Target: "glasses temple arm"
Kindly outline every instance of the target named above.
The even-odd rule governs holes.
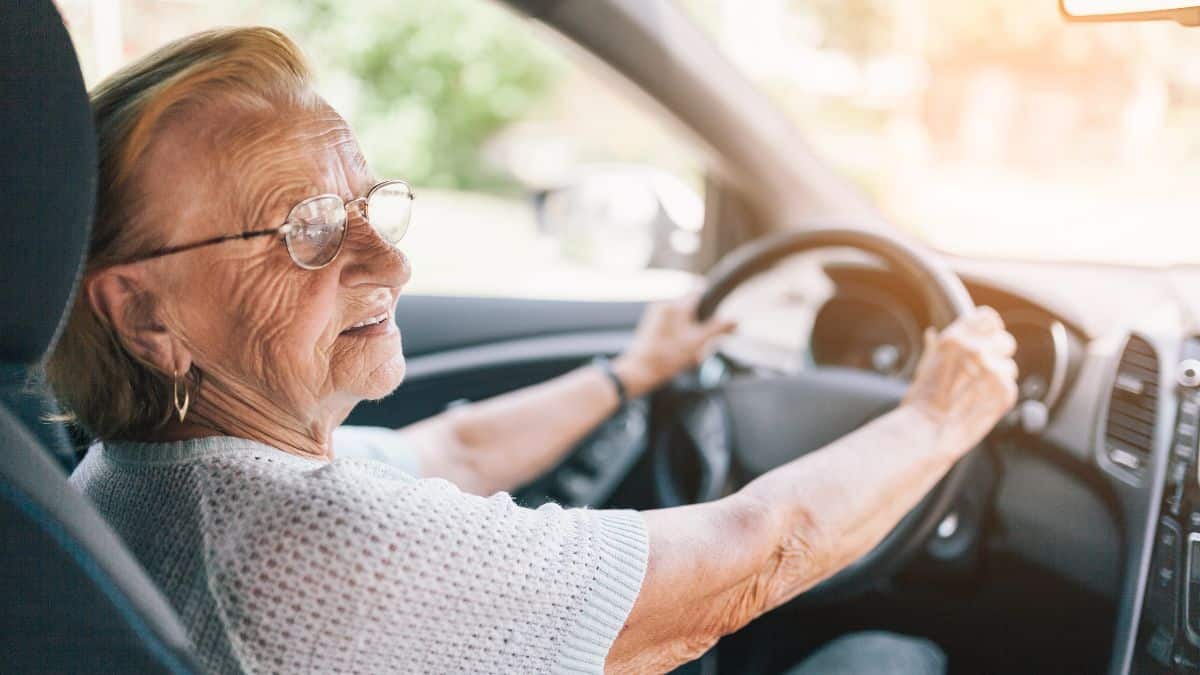
[[[175,246],[161,248],[128,260],[124,264],[129,264],[170,255],[194,249],[217,244],[233,240],[241,240],[277,234],[281,232],[286,225],[265,230],[255,230],[236,234],[219,236],[208,239]]]

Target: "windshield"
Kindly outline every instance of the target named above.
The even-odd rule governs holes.
[[[1066,24],[1052,0],[1013,3],[1009,0],[776,0],[748,3],[737,0],[683,0],[683,4],[708,31],[730,59],[783,107],[822,156],[865,189],[887,217],[942,251],[972,256],[1043,260],[1081,260],[1146,265],[1200,262],[1200,33],[1166,22],[1111,24]]]

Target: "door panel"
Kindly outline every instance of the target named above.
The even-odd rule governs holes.
[[[567,301],[448,296],[402,296],[396,309],[398,325],[402,331],[405,355],[412,357],[458,348],[515,339],[565,333],[622,330],[632,330],[640,316],[644,303],[630,302]]]

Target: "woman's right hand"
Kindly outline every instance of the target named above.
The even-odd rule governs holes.
[[[820,582],[871,550],[908,513],[958,459],[983,438],[1016,400],[1014,342],[994,310],[983,308],[971,312],[938,335],[931,333],[915,379],[902,406],[828,445],[763,474],[736,493],[720,500],[643,513],[649,534],[648,564],[641,592],[608,656],[606,672],[664,672],[703,653],[721,637]]]
[[[989,307],[980,307],[959,319],[938,335],[931,328],[925,334],[925,348],[913,382],[903,401],[932,417],[943,430],[939,446],[955,459],[977,445],[1017,400],[1017,367],[1012,358],[1016,348],[1016,341],[1005,329],[999,314]]]

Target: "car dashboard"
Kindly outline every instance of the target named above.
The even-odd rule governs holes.
[[[1117,527],[1106,546],[1098,537],[1071,537],[1071,530],[1103,526],[1093,517],[1078,517],[1047,545],[1077,550],[1056,555],[1065,576],[1083,577],[1094,588],[1110,588],[1119,608],[1112,672],[1164,673],[1200,671],[1200,461],[1200,337],[1192,337],[1192,297],[1200,297],[1200,287],[1190,272],[1160,272],[1160,282],[1147,287],[1166,291],[1158,300],[1127,306],[1127,320],[1113,323],[1112,330],[1098,331],[1048,307],[1039,288],[1009,274],[980,273],[960,272],[975,303],[996,308],[1017,341],[1018,403],[993,434],[992,444],[1008,448],[1021,447],[1076,469],[1110,510]],[[855,368],[910,378],[923,351],[922,332],[931,319],[918,290],[901,287],[883,267],[862,261],[824,261],[820,266],[832,284],[811,316],[806,364]],[[1114,556],[1120,572],[1104,580],[1077,564],[1093,554]],[[1082,316],[1105,302],[1102,294],[1070,307]],[[1045,511],[1038,514],[1042,526],[1055,515]]]
[[[1200,670],[1200,476],[1197,472],[1197,444],[1200,437],[1200,338],[1184,339],[1179,359],[1166,374],[1176,385],[1171,399],[1160,403],[1153,376],[1159,369],[1159,358],[1149,341],[1135,336],[1129,340],[1118,367],[1106,420],[1104,456],[1135,480],[1148,481],[1151,492],[1157,495],[1149,565],[1141,591],[1141,607],[1137,622],[1133,672],[1158,673]],[[1153,448],[1156,425],[1164,418],[1173,418],[1165,460],[1147,461],[1144,448]]]
[[[995,507],[1012,525],[1009,536],[1022,547],[1020,529],[1043,531],[1024,540],[1024,554],[1113,599],[1118,608],[1110,672],[1157,673],[1200,671],[1200,442],[1200,336],[1196,336],[1200,278],[1194,269],[1159,270],[958,261],[957,270],[976,304],[995,307],[1017,342],[1019,402],[993,433],[990,443],[1035,468],[1032,472],[1008,471]],[[815,302],[799,341],[789,346],[806,354],[799,362],[776,361],[767,367],[841,366],[910,378],[919,360],[930,315],[918,290],[902,287],[883,267],[865,260],[826,259],[819,266],[830,282],[822,293],[792,289],[781,295]],[[1082,489],[1033,488],[1050,468],[1074,475]],[[773,352],[759,348],[744,351],[764,364]],[[811,271],[788,274],[793,285]]]

